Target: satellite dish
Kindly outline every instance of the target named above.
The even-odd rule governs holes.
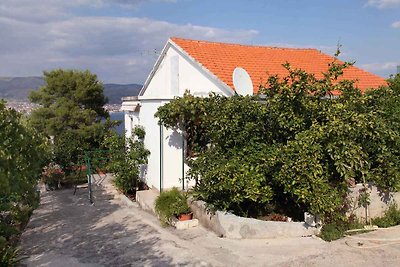
[[[253,95],[253,84],[251,79],[249,75],[246,70],[240,67],[236,67],[233,72],[233,82],[236,92],[240,95],[244,96]]]

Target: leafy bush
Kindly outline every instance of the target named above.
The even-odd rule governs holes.
[[[400,87],[400,75],[390,81],[390,87],[384,87],[362,94],[354,85],[354,81],[339,79],[345,69],[350,63],[340,63],[336,61],[330,64],[328,72],[320,79],[299,69],[292,69],[289,64],[283,64],[288,72],[287,78],[272,76],[260,91],[265,95],[265,99],[261,99],[257,96],[252,97],[211,95],[207,98],[194,97],[188,93],[159,108],[156,114],[162,124],[168,128],[181,129],[187,141],[187,161],[190,166],[188,177],[197,181],[195,189],[197,197],[205,201],[217,209],[230,210],[239,215],[250,216],[257,216],[259,212],[276,212],[300,219],[300,214],[305,211],[320,215],[325,223],[343,220],[347,206],[348,181],[363,182],[371,182],[383,189],[393,191],[400,190],[400,121],[396,114],[400,114]],[[333,97],[334,93],[341,95]]]
[[[6,245],[2,247],[2,245],[0,242],[0,266],[8,267],[17,266],[17,265],[22,259],[20,256],[20,251],[18,248]]]
[[[4,102],[0,100],[0,198],[0,263],[4,266],[11,266],[15,263],[18,252],[15,248],[15,243],[19,234],[28,221],[32,211],[36,207],[39,200],[38,194],[36,188],[37,182],[40,178],[42,169],[46,164],[50,156],[48,147],[44,138],[37,132],[26,124],[25,118],[14,110],[7,109]]]
[[[134,195],[139,184],[139,177],[140,173],[139,169],[141,164],[147,164],[147,159],[150,153],[144,146],[143,140],[145,132],[141,127],[141,130],[134,130],[133,133],[140,132],[141,134],[141,138],[133,136],[128,139],[124,136],[121,136],[114,132],[104,140],[104,146],[110,150],[110,161],[108,168],[115,176],[115,185],[125,194]]]
[[[390,205],[388,209],[385,212],[384,216],[372,219],[372,223],[378,226],[384,228],[399,225],[400,223],[400,211],[398,208],[397,204],[393,203],[395,204]]]
[[[145,130],[141,127],[135,127],[132,131],[134,136],[136,136],[139,140],[143,140],[145,137]]]
[[[191,165],[190,175],[201,177],[195,189],[195,196],[200,199],[204,200],[215,208],[225,210],[232,210],[240,215],[257,217],[259,210],[264,210],[268,208],[273,196],[272,186],[268,184],[268,178],[259,171],[250,160],[246,160],[239,156],[229,156],[212,149],[199,156]],[[264,152],[261,150],[257,151],[257,149],[252,150],[248,149],[249,153],[254,152],[253,157]],[[208,166],[204,169],[202,166]]]
[[[186,194],[182,193],[175,187],[170,190],[166,191],[160,193],[155,202],[155,210],[159,217],[161,222],[164,224],[168,224],[171,218],[179,216],[180,214],[184,214],[190,212],[190,209],[187,203],[187,198]]]
[[[346,218],[342,220],[336,220],[338,221],[328,223],[324,225],[323,226],[319,235],[323,240],[327,241],[331,241],[339,239],[345,236],[346,232],[346,231],[350,230],[359,229],[364,229],[364,224],[360,222],[357,218],[353,217],[349,217],[351,218]],[[353,233],[360,233],[364,231],[362,230],[358,231]],[[352,233],[347,233],[350,234]]]
[[[339,225],[336,223],[329,223],[327,224],[326,224],[322,227],[320,235],[321,238],[326,241],[330,241],[339,239],[343,237],[346,230],[343,226]]]

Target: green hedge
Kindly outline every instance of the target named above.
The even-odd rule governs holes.
[[[16,264],[18,251],[15,247],[15,237],[19,235],[28,221],[32,211],[38,205],[39,197],[36,187],[38,179],[40,179],[42,168],[47,162],[50,156],[48,147],[44,138],[26,124],[25,118],[14,110],[6,108],[5,102],[0,101],[0,204],[0,266],[12,266]]]

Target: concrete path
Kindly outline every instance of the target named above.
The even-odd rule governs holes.
[[[22,253],[28,257],[22,265],[29,266],[186,266],[355,266],[400,266],[400,244],[392,242],[389,246],[384,241],[363,242],[364,246],[375,246],[375,248],[354,248],[345,244],[346,240],[351,245],[358,247],[359,241],[343,239],[335,242],[327,243],[313,237],[290,239],[253,240],[232,240],[220,238],[200,227],[188,230],[178,231],[172,228],[163,228],[154,216],[134,206],[125,204],[110,185],[106,184],[95,189],[95,205],[89,205],[86,189],[79,189],[76,195],[70,190],[43,192],[40,207],[35,211],[29,224],[21,239]],[[388,230],[367,234],[366,237],[400,239],[400,226]]]

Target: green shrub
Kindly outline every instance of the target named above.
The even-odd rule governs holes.
[[[391,205],[390,205],[388,209],[385,212],[384,216],[372,219],[372,223],[378,226],[384,228],[399,225],[400,223],[400,211],[396,203],[395,203]]]
[[[135,127],[132,131],[133,135],[136,136],[139,140],[143,140],[145,137],[145,132],[144,128],[140,127]]]
[[[212,94],[207,98],[196,97],[186,92],[183,97],[179,97],[159,108],[156,115],[165,127],[181,130],[186,140],[187,148],[186,160],[190,167],[187,178],[196,181],[195,191],[197,197],[218,209],[229,210],[238,215],[253,216],[263,209],[267,212],[281,213],[282,202],[289,205],[286,211],[306,211],[319,215],[325,223],[342,220],[346,212],[348,188],[348,181],[373,183],[384,190],[393,191],[400,191],[400,122],[398,118],[400,113],[400,75],[390,81],[390,87],[383,87],[363,94],[354,86],[354,81],[338,80],[349,63],[341,64],[336,60],[329,65],[329,71],[320,79],[299,69],[292,69],[289,64],[283,64],[289,74],[285,77],[271,76],[260,91],[266,98],[237,96],[227,97]],[[263,207],[276,207],[272,211]],[[340,96],[332,97],[339,91]]]
[[[15,225],[12,225],[14,221],[11,218],[5,219],[3,216],[2,221],[1,223],[0,221],[0,238],[4,238],[7,240],[9,240],[12,236],[17,235],[20,233],[17,228],[13,226]]]
[[[171,218],[179,216],[180,214],[184,214],[190,212],[190,209],[187,203],[187,195],[181,192],[175,187],[170,190],[162,192],[157,198],[155,202],[155,210],[159,217],[161,222],[164,224],[168,224]]]
[[[343,226],[339,225],[336,223],[330,223],[325,225],[324,225],[321,230],[321,232],[319,236],[324,240],[326,241],[330,241],[342,238],[344,236],[344,232],[346,231]]]
[[[200,199],[212,205],[215,209],[221,210],[232,211],[236,214],[242,216],[256,217],[262,215],[262,211],[267,211],[273,196],[272,188],[268,183],[267,177],[261,173],[254,167],[253,163],[239,157],[224,155],[213,150],[211,150],[200,155],[191,165],[190,175],[195,175],[202,176],[195,188],[195,196]],[[255,149],[251,152],[258,153],[263,153],[263,151],[258,151]],[[204,169],[202,166],[208,166]]]
[[[12,267],[17,266],[18,262],[19,264],[23,258],[21,257],[20,256],[20,249],[12,246],[6,245],[6,243],[0,241],[0,267]]]
[[[346,231],[356,229],[364,229],[364,224],[360,222],[357,218],[353,217],[352,217],[342,220],[338,220],[334,222],[328,223],[324,225],[323,226],[319,235],[323,240],[327,241],[331,241],[336,240],[341,238],[345,236]],[[360,230],[359,234],[361,232],[364,230]]]
[[[110,161],[108,165],[109,170],[114,173],[115,177],[114,182],[117,188],[121,190],[124,194],[133,195],[136,193],[136,189],[139,185],[140,165],[147,163],[147,159],[150,153],[144,146],[143,140],[145,133],[143,129],[139,127],[133,129],[133,133],[137,133],[141,136],[133,136],[129,139],[124,136],[121,136],[114,132],[104,140],[104,144],[106,148],[110,150]]]
[[[47,161],[50,157],[49,148],[44,137],[36,131],[27,125],[26,118],[14,110],[6,107],[5,102],[0,100],[0,189],[0,266],[12,266],[16,264],[18,251],[14,248],[19,234],[28,221],[32,211],[37,206],[38,200],[38,193],[36,187],[37,183],[41,176],[43,167],[47,164]]]

